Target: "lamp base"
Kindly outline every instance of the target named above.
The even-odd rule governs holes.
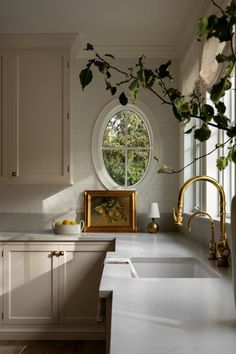
[[[149,233],[157,233],[159,230],[159,225],[156,223],[154,218],[153,218],[151,223],[148,224],[147,229]]]

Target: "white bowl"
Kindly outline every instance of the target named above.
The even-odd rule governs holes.
[[[58,224],[54,224],[56,225],[53,225],[53,229],[56,234],[77,234],[81,233],[81,226],[78,224],[73,224],[67,225],[61,224],[63,225]]]

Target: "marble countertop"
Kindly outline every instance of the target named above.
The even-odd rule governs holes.
[[[0,232],[0,242],[57,242],[71,242],[92,241],[103,241],[112,240],[116,237],[115,234],[109,233],[82,233],[73,235],[67,234],[55,234],[52,229],[51,231],[41,232],[37,233],[17,232]]]
[[[210,353],[219,354],[234,354],[236,349],[236,310],[234,302],[233,289],[231,278],[231,269],[217,268],[221,278],[196,278],[182,279],[175,278],[163,279],[138,279],[132,278],[128,264],[105,264],[100,289],[101,295],[105,296],[109,293],[113,293],[112,308],[111,345],[111,354],[191,354],[206,354]],[[116,236],[116,252],[109,252],[107,258],[128,258],[136,256],[154,257],[197,257],[212,267],[212,262],[207,260],[207,250],[203,249],[200,245],[177,233],[161,233],[156,235],[146,234],[125,234]]]

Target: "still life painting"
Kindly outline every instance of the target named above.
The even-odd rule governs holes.
[[[96,191],[84,191],[85,221],[85,231],[100,232],[107,232],[111,231],[122,232],[136,232],[136,192],[133,190],[126,191],[122,190],[107,191],[101,190]]]

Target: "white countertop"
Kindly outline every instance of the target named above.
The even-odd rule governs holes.
[[[234,304],[233,289],[231,279],[231,269],[217,269],[223,277],[219,278],[167,279],[136,279],[131,277],[129,265],[123,264],[105,264],[100,290],[102,297],[111,292],[113,293],[111,339],[111,354],[165,354],[169,353],[180,354],[236,354],[236,309]],[[150,234],[120,234],[116,236],[116,253],[108,253],[108,257],[156,256],[161,257],[184,257],[193,256],[203,260],[208,264],[212,264],[207,259],[207,251],[187,238],[176,233],[161,233],[154,236]]]
[[[103,241],[112,240],[115,238],[115,234],[107,233],[108,234],[102,233],[98,234],[92,233],[83,233],[72,235],[60,234],[56,234],[52,231],[42,233],[42,232],[37,233],[15,232],[0,232],[0,242],[57,242],[70,242],[93,241]]]

